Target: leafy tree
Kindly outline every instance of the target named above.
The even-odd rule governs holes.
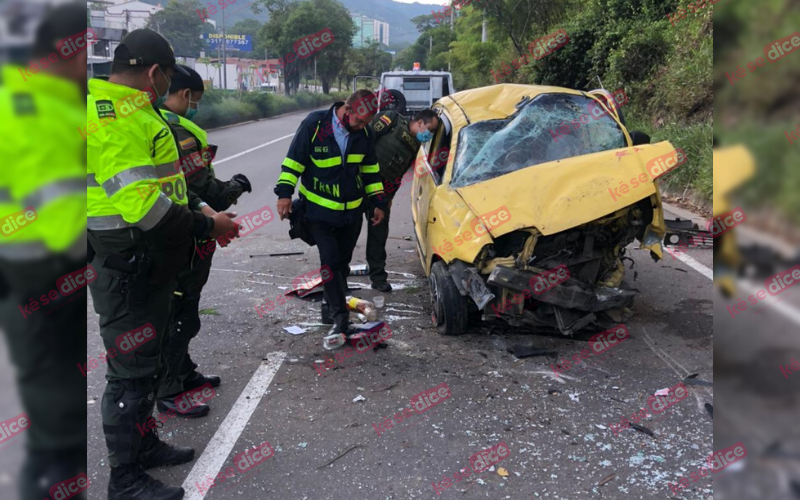
[[[237,22],[228,30],[228,34],[247,35],[251,36],[253,43],[253,52],[240,51],[236,53],[241,57],[259,59],[264,57],[267,46],[264,40],[260,39],[259,34],[264,24],[254,19],[246,19]]]
[[[270,19],[260,33],[265,43],[283,58],[295,53],[294,44],[305,37],[316,33],[326,28],[330,29],[333,35],[333,42],[304,60],[294,55],[292,62],[286,61],[284,69],[286,93],[290,94],[297,89],[302,75],[313,72],[315,59],[317,75],[321,82],[324,93],[329,93],[331,83],[339,74],[344,63],[356,29],[347,11],[342,4],[334,0],[308,0],[296,3],[289,3],[283,0],[259,0],[254,9],[264,8],[270,12]]]
[[[164,9],[152,15],[147,23],[146,27],[160,33],[168,39],[172,45],[176,56],[187,57],[197,57],[205,47],[205,42],[199,37],[203,31],[203,22],[196,13],[196,9],[202,9],[203,5],[198,0],[171,0]]]

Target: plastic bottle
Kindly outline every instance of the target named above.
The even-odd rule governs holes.
[[[370,321],[375,321],[377,318],[377,310],[372,302],[354,297],[348,296],[347,301],[348,310],[354,312],[361,313]]]
[[[333,350],[338,348],[344,345],[347,341],[347,337],[342,333],[326,336],[323,340],[323,348],[327,350]]]

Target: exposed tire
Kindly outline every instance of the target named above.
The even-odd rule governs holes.
[[[406,106],[406,100],[403,94],[399,90],[393,89],[389,89],[388,92],[391,96],[392,100],[381,108],[384,111],[395,111],[401,114],[405,114]]]
[[[429,282],[431,288],[432,320],[441,335],[453,336],[464,334],[467,328],[469,316],[468,304],[466,298],[461,296],[455,284],[449,274],[445,262],[437,261],[432,266]]]

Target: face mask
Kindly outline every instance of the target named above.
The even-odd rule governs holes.
[[[187,100],[189,104],[186,111],[185,117],[190,120],[194,117],[199,110],[199,101],[192,101],[191,99],[187,98]],[[193,108],[192,105],[196,105]]]
[[[417,133],[416,136],[417,140],[422,143],[430,141],[433,137],[433,135],[430,131],[426,130]]]
[[[168,83],[167,90],[163,96],[158,93],[157,88],[154,81],[150,80],[153,85],[153,90],[157,96],[153,105],[155,108],[159,108],[167,99],[169,95],[169,87],[171,86],[171,82],[166,76],[163,72],[160,67],[158,67],[159,71]]]

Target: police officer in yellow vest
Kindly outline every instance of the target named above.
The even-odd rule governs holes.
[[[59,278],[86,267],[86,147],[77,130],[85,126],[86,50],[64,59],[59,56],[57,42],[86,30],[86,5],[63,4],[49,11],[38,26],[29,62],[23,66],[7,65],[3,67],[0,82],[0,156],[4,159],[0,174],[0,325],[7,341],[10,361],[14,366],[22,414],[7,400],[3,405],[4,428],[23,433],[14,440],[25,440],[26,456],[19,479],[19,499],[38,500],[50,496],[49,488],[86,471],[86,377],[78,367],[86,364],[86,288],[65,295],[58,285]],[[3,431],[3,444],[11,439]]]
[[[162,106],[162,112],[178,142],[182,169],[190,192],[195,194],[215,211],[226,211],[243,193],[252,191],[249,180],[243,174],[236,174],[231,181],[222,181],[216,178],[211,161],[215,153],[208,142],[207,132],[190,120],[199,109],[199,103],[205,89],[201,76],[192,68],[181,66],[188,75],[177,73],[172,77],[169,96]],[[187,411],[179,411],[174,398],[185,391],[195,389],[207,383],[216,388],[222,380],[217,375],[204,375],[196,371],[198,365],[192,361],[188,351],[190,341],[197,335],[200,329],[199,303],[202,290],[208,279],[215,247],[214,240],[199,241],[196,247],[203,248],[203,254],[196,252],[189,266],[178,274],[178,286],[174,293],[174,313],[171,327],[169,343],[165,350],[168,367],[167,375],[158,392],[157,406],[160,411],[178,411],[177,415],[188,418],[202,417],[210,411],[207,404],[197,404]]]
[[[95,253],[92,264],[98,276],[90,285],[95,310],[99,316],[100,332],[107,352],[107,386],[102,400],[101,409],[111,472],[107,497],[112,500],[175,500],[183,497],[183,488],[164,485],[144,472],[147,468],[185,463],[194,459],[194,449],[166,445],[156,434],[156,422],[150,417],[155,403],[155,394],[165,370],[162,347],[168,339],[172,299],[178,272],[187,266],[193,250],[193,240],[228,234],[232,237],[238,234],[238,225],[225,213],[209,216],[194,210],[207,208],[189,193],[179,163],[178,146],[166,122],[156,109],[167,97],[171,75],[178,70],[172,49],[167,40],[154,31],[140,29],[127,34],[116,49],[109,81],[94,79],[89,81],[87,141],[88,167],[87,189],[89,242]]]

